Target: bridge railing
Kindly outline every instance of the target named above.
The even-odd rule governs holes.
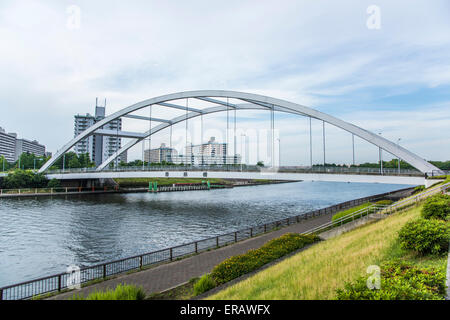
[[[269,167],[262,167],[254,165],[209,165],[205,166],[197,165],[187,165],[182,166],[178,165],[166,166],[161,166],[153,165],[151,166],[119,167],[115,168],[106,168],[101,172],[141,172],[164,171],[168,172],[173,171],[202,171],[206,172],[211,171],[248,172],[262,172],[267,171],[285,173],[313,173],[336,174],[361,174],[378,175],[411,176],[424,176],[424,174],[419,171],[412,169],[402,169],[384,168],[382,173],[379,168],[359,167],[331,167],[315,166],[311,167],[293,166]],[[71,169],[66,169],[50,170],[46,172],[49,174],[76,173],[83,173],[96,172],[96,168],[73,168]],[[428,174],[428,176],[437,175],[437,172]]]
[[[205,239],[142,254],[96,265],[83,267],[80,269],[79,278],[81,284],[87,284],[91,281],[108,278],[114,275],[134,270],[141,270],[162,263],[168,262],[210,249],[219,247],[253,237],[273,230],[282,227],[315,217],[327,214],[331,214],[371,201],[377,200],[388,196],[395,193],[412,190],[414,188],[405,188],[403,189],[394,191],[347,201],[328,207],[312,211],[299,215],[282,219],[275,221],[225,234],[219,235]],[[15,284],[0,288],[0,300],[9,300],[28,299],[38,295],[43,295],[49,293],[65,291],[70,286],[71,274],[65,273],[57,274]]]
[[[356,211],[350,214],[329,222],[320,226],[314,228],[310,230],[305,233],[306,234],[318,233],[323,232],[344,224],[355,220],[365,216],[369,217],[368,216],[374,213],[385,214],[390,214],[397,211],[405,209],[409,207],[418,203],[424,199],[438,193],[444,192],[450,188],[450,183],[437,186],[426,191],[418,194],[396,202],[391,205],[380,205],[374,204],[365,208]]]

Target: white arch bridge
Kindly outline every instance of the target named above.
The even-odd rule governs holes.
[[[100,164],[95,170],[99,177],[101,172],[120,155],[132,147],[164,129],[190,119],[213,113],[243,110],[266,110],[271,112],[271,129],[274,129],[274,112],[282,112],[310,118],[310,141],[312,145],[311,128],[311,119],[316,119],[322,121],[325,129],[326,123],[344,130],[368,142],[378,147],[380,152],[380,159],[383,150],[410,164],[423,174],[440,174],[441,170],[414,153],[376,134],[327,114],[302,105],[283,100],[261,95],[234,91],[214,90],[200,90],[174,93],[145,100],[122,109],[96,123],[71,140],[55,153],[41,168],[38,172],[45,172],[61,157],[79,142],[87,138],[91,135],[102,135],[128,138],[131,139],[116,152]],[[121,118],[128,118],[160,123],[144,132],[131,132],[103,129],[106,124]],[[165,108],[183,110],[183,115],[178,116],[171,119],[156,118],[151,116],[152,107],[161,107]],[[149,107],[149,116],[137,115],[133,113]],[[196,108],[196,102],[208,103],[206,108]],[[312,167],[312,149],[310,145],[310,158]],[[324,136],[324,162],[325,160],[325,134]],[[382,163],[380,160],[381,168],[380,172],[383,176]],[[272,152],[275,146],[272,142]],[[353,160],[354,158],[354,143],[353,145]],[[228,102],[232,99],[233,103]],[[90,171],[89,175],[94,174]],[[123,176],[124,172],[119,173]]]

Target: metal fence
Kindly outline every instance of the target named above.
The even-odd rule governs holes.
[[[386,214],[390,214],[397,211],[405,209],[413,205],[417,204],[424,199],[435,194],[443,192],[450,188],[450,183],[446,183],[446,184],[432,188],[424,192],[396,202],[391,205],[380,205],[374,204],[356,211],[353,213],[314,228],[304,233],[309,234],[321,232],[331,229],[335,227],[340,226],[346,223],[365,216],[369,217],[368,216],[374,213]]]
[[[91,187],[67,187],[45,188],[28,188],[6,189],[0,189],[0,197],[17,196],[51,195],[72,194],[84,193],[101,192],[114,192],[120,189],[117,187],[111,187],[105,186],[101,187],[97,186],[93,186]]]
[[[79,280],[82,285],[94,280],[104,279],[110,276],[135,270],[141,270],[147,267],[160,263],[171,261],[207,250],[219,247],[253,237],[278,228],[301,222],[301,221],[326,214],[332,214],[367,202],[384,198],[395,193],[412,190],[414,188],[405,188],[399,190],[361,198],[344,202],[328,207],[312,211],[299,215],[240,230],[233,232],[156,251],[117,260],[92,266],[81,268]],[[28,299],[34,296],[55,292],[60,292],[68,288],[72,284],[68,282],[71,278],[69,273],[62,273],[19,283],[0,288],[0,300],[9,300]]]

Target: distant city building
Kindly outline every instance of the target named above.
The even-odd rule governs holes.
[[[0,156],[4,156],[7,161],[12,162],[16,161],[22,153],[27,153],[34,154],[37,156],[45,156],[45,146],[40,144],[35,140],[31,141],[26,139],[18,139],[16,133],[7,133],[4,129],[0,127]]]
[[[50,152],[46,151],[45,153],[45,157],[52,157],[52,152]]]
[[[215,141],[215,137],[211,137],[208,143],[187,146],[185,149],[185,155],[183,163],[188,163],[196,165],[202,164],[205,165],[213,165],[234,164],[238,164],[242,161],[240,155],[232,156],[227,156],[227,147],[228,147],[226,143],[220,143]]]
[[[174,161],[176,161],[178,157],[178,153],[175,149],[167,147],[166,146],[163,142],[159,148],[151,149],[144,150],[144,161],[147,162],[156,163],[160,163],[164,161],[166,162],[173,163],[177,163]]]
[[[24,139],[16,139],[15,152],[15,160],[19,160],[18,159],[22,153],[28,153],[33,154],[37,156],[45,156],[45,146],[40,144],[35,140],[31,141]]]
[[[4,129],[0,127],[0,156],[2,156],[9,162],[14,162],[15,160],[15,149],[16,139],[17,135],[13,133],[6,133]]]
[[[90,159],[92,161],[98,166],[99,165],[121,148],[121,138],[112,136],[103,136],[94,134],[79,142],[75,146],[75,152],[77,155],[89,153]],[[88,113],[85,115],[74,115],[74,135],[75,137],[97,122],[105,118],[105,106],[99,106],[96,99],[95,116],[93,116]],[[105,129],[121,131],[122,127],[122,120],[118,119],[110,122],[101,128]],[[127,162],[127,153],[125,152],[118,157],[118,162],[122,161]]]

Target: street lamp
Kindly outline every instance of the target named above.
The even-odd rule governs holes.
[[[278,142],[278,158],[279,156],[278,164],[280,168],[281,166],[281,143],[280,138],[277,138]]]
[[[382,151],[381,147],[379,147],[379,151],[380,165],[380,172],[382,176],[383,174],[383,164],[382,155]],[[379,133],[380,137],[382,134],[380,131]]]
[[[400,174],[400,159],[398,156],[398,174]],[[401,139],[402,138],[398,138],[397,143],[397,144],[399,148],[399,143]]]
[[[242,137],[246,137],[246,134],[241,134],[241,171],[242,173],[243,161],[243,148]],[[245,144],[245,140],[244,138],[244,142]]]

